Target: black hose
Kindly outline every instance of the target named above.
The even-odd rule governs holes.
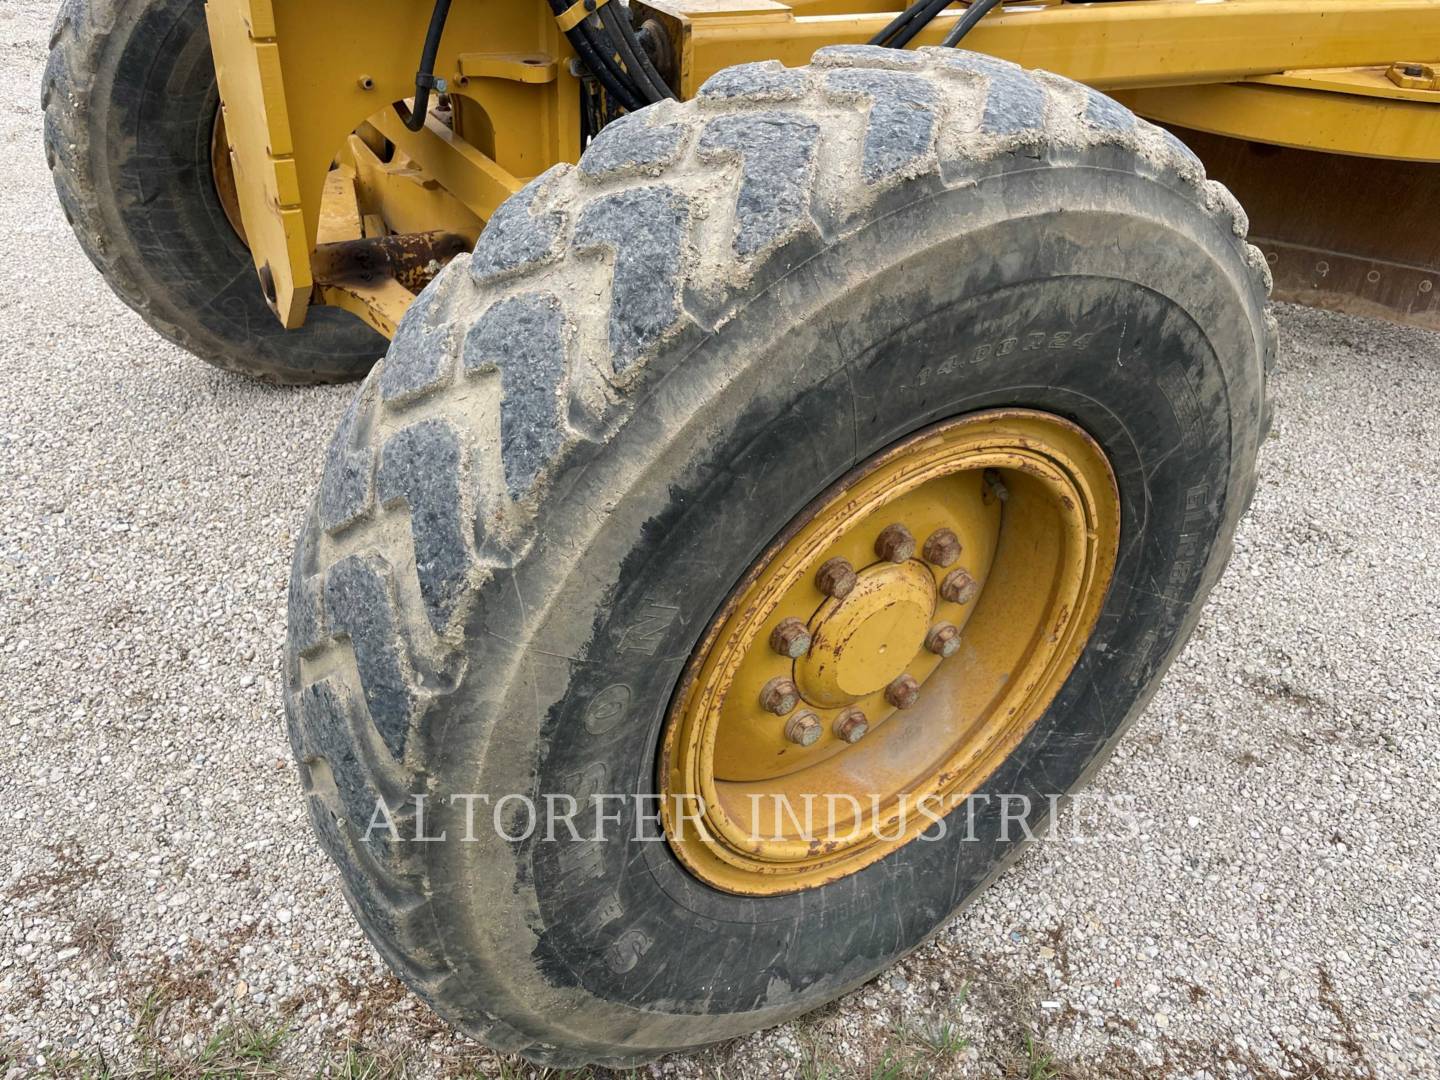
[[[425,124],[432,90],[443,86],[443,81],[435,79],[434,69],[439,46],[452,0],[436,0],[428,28],[415,81],[416,92],[413,111],[406,107],[403,102],[395,102],[395,108],[409,131],[419,131]]]
[[[930,25],[934,18],[940,14],[952,0],[929,0],[919,6],[915,17],[891,39],[889,46],[896,48],[904,48],[915,37]]]
[[[614,60],[602,51],[602,45],[596,42],[588,31],[587,23],[583,21],[565,32],[567,39],[575,50],[580,61],[597,80],[610,98],[617,104],[628,111],[634,111],[642,107],[645,103],[628,83],[625,73],[619,69]],[[569,5],[563,0],[548,0],[553,14],[558,17],[568,9]]]
[[[942,42],[943,47],[953,47],[991,10],[1004,0],[977,0],[955,24]]]
[[[600,37],[600,33],[586,19],[567,32],[567,37],[580,55],[583,63],[600,82],[609,96],[629,112],[637,110],[648,103],[638,91],[629,75],[620,64],[610,43]]]
[[[927,0],[919,0],[900,12],[881,30],[871,37],[868,44],[879,46],[891,46],[893,38],[900,32],[909,26],[930,4]]]
[[[640,70],[632,53],[612,20],[602,16],[598,12],[590,15],[585,24],[595,39],[605,45],[622,73],[626,77],[633,92],[647,104],[658,100],[659,91],[653,86]]]
[[[639,41],[631,24],[629,8],[619,0],[612,0],[609,17],[598,13],[601,22],[609,29],[627,69],[632,73],[638,88],[652,102],[677,97],[656,69]]]

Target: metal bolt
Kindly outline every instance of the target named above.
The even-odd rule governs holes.
[[[876,554],[882,559],[895,563],[901,563],[913,557],[916,549],[916,541],[906,526],[896,523],[887,526],[881,531],[875,543]]]
[[[1426,73],[1422,66],[1414,64],[1404,66],[1403,70],[1405,75],[1412,77],[1421,77]]]
[[[982,501],[988,505],[998,498],[1002,503],[1008,500],[1009,492],[998,471],[993,469],[985,469],[982,474],[984,489],[982,493]]]
[[[888,685],[885,692],[886,700],[893,706],[899,709],[905,709],[911,707],[918,699],[920,687],[918,681],[909,674],[902,674]]]
[[[942,622],[932,628],[925,641],[925,648],[932,653],[947,658],[953,655],[958,651],[960,643],[960,630],[951,623]]]
[[[777,677],[769,680],[762,689],[759,696],[761,707],[767,711],[781,716],[789,714],[796,708],[799,702],[799,692],[793,681],[783,677]]]
[[[922,553],[924,560],[937,566],[946,567],[951,565],[959,558],[962,547],[959,539],[950,528],[940,528],[931,533],[924,545]]]
[[[358,80],[358,84],[361,89],[365,91],[369,91],[373,89],[375,85],[373,78],[368,75],[362,75]]]
[[[940,587],[941,596],[947,601],[958,604],[965,604],[972,600],[978,591],[979,585],[967,571],[962,568],[953,571],[947,575]]]
[[[835,735],[845,742],[852,744],[859,741],[868,731],[868,720],[863,712],[857,708],[847,708],[836,718],[833,728]]]
[[[836,599],[842,599],[854,589],[857,579],[854,569],[846,559],[837,557],[826,561],[818,570],[815,579],[816,586],[823,593]]]
[[[797,618],[787,617],[774,628],[770,637],[770,645],[775,652],[792,659],[797,659],[807,653],[811,644],[811,635],[806,625]]]
[[[802,747],[809,747],[819,740],[823,732],[823,725],[816,714],[807,711],[793,715],[785,726],[785,735],[788,740]]]

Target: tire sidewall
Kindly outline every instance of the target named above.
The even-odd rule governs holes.
[[[311,309],[302,328],[284,329],[264,300],[247,247],[227,220],[213,180],[210,157],[211,137],[220,102],[203,5],[186,0],[114,4],[113,24],[100,42],[93,73],[85,85],[74,87],[79,120],[88,127],[86,170],[99,221],[76,220],[76,227],[95,260],[124,299],[175,340],[222,367],[286,381],[329,381],[361,377],[385,351],[385,339],[350,313],[323,307]],[[104,0],[92,0],[93,8],[112,6]]]
[[[1261,401],[1261,317],[1237,238],[1164,179],[1136,176],[1132,161],[1099,149],[1077,158],[1000,163],[970,189],[919,191],[788,273],[692,351],[651,365],[626,423],[593,455],[575,455],[551,482],[531,550],[486,585],[467,630],[472,674],[431,719],[433,829],[465,831],[446,795],[653,792],[657,739],[676,683],[698,638],[750,561],[828,484],[877,451],[936,421],[993,407],[1033,407],[1072,418],[1103,446],[1122,494],[1122,541],[1115,581],[1087,651],[1051,708],[983,790],[1033,795],[1037,818],[1095,769],[1148,698],[1223,564],[1254,465]],[[505,840],[480,827],[473,842],[428,844],[428,877],[456,912],[442,929],[447,955],[478,1009],[524,1029],[527,1015],[568,1031],[577,1046],[669,1049],[723,1038],[806,1011],[863,981],[916,945],[1018,851],[996,839],[998,814],[980,811],[970,840],[956,827],[941,841],[912,843],[868,868],[815,891],[768,898],[731,897],[691,878],[662,843],[635,840],[628,820],[604,844]],[[695,980],[694,971],[725,972],[725,980]]]

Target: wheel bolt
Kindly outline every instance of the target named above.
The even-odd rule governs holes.
[[[854,569],[846,559],[837,557],[826,561],[817,571],[815,582],[818,589],[823,593],[838,600],[848,595],[855,587],[857,579]]]
[[[924,544],[922,555],[926,562],[942,567],[949,567],[959,558],[961,551],[961,542],[953,531],[948,528],[940,528],[931,533]]]
[[[920,687],[918,681],[909,674],[902,674],[889,684],[885,692],[886,700],[893,706],[900,709],[910,708],[918,699]]]
[[[895,563],[901,563],[913,557],[916,549],[916,541],[906,526],[896,523],[887,526],[880,532],[875,544],[875,552],[881,559]]]
[[[802,747],[809,747],[819,740],[823,731],[823,727],[819,718],[812,712],[807,711],[793,715],[785,726],[785,735],[788,740]]]
[[[793,681],[783,677],[777,677],[769,680],[762,689],[759,696],[761,707],[767,711],[781,716],[789,714],[796,708],[799,702],[798,690]]]
[[[770,637],[770,645],[775,652],[792,659],[797,659],[807,653],[811,644],[811,635],[806,625],[797,618],[787,617],[776,626]]]
[[[965,604],[972,600],[978,591],[979,585],[965,569],[957,569],[948,574],[941,585],[940,592],[944,599],[952,603]]]
[[[960,643],[960,630],[951,623],[940,623],[931,629],[925,641],[925,648],[932,653],[945,658],[952,656],[958,651]]]
[[[837,717],[833,728],[835,735],[847,743],[852,744],[859,741],[868,731],[868,721],[864,713],[859,708],[848,708]]]

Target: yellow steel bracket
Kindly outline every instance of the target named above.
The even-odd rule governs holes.
[[[392,104],[412,97],[416,69],[430,14],[430,5],[397,0],[208,0],[206,10],[244,232],[267,297],[285,327],[301,326],[319,280],[312,265],[322,222],[334,216],[321,210],[337,162],[354,173],[346,216],[365,222],[364,237],[442,229],[470,236],[521,183],[561,160],[574,160],[580,152],[579,84],[562,62],[572,55],[547,6],[536,1],[454,0],[436,61],[435,74],[449,83],[450,124],[431,122],[414,134],[398,122]],[[396,161],[357,151],[348,139],[367,122],[395,146]],[[400,297],[377,297],[376,323],[390,323]]]
[[[301,183],[286,103],[274,15],[269,0],[239,0],[207,5],[207,16],[222,94],[225,128],[230,147],[235,186],[245,231],[266,296],[285,327],[302,323],[312,284],[309,260],[311,245],[304,218]]]
[[[1400,62],[1392,65],[1385,73],[1388,80],[1396,86],[1413,91],[1431,93],[1440,92],[1440,64]]]
[[[608,2],[608,0],[578,0],[564,11],[555,16],[558,28],[563,32],[568,32]]]

